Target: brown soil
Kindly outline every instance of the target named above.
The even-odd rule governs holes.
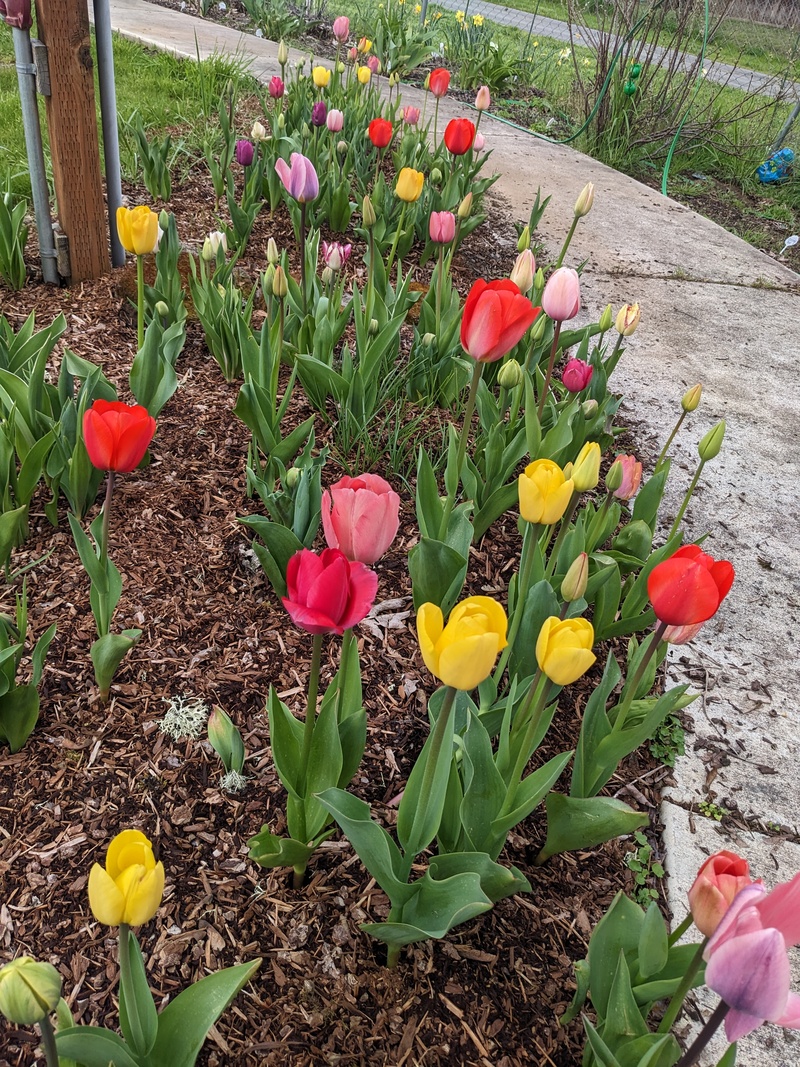
[[[88,655],[95,627],[89,607],[89,582],[78,561],[62,504],[57,530],[43,517],[44,493],[32,504],[29,541],[14,555],[14,567],[40,560],[27,575],[32,633],[59,624],[44,672],[40,723],[21,753],[0,752],[0,964],[22,953],[51,961],[63,974],[65,995],[79,1022],[118,1027],[116,932],[93,921],[86,896],[87,873],[120,829],[140,826],[154,841],[167,871],[166,897],[156,918],[139,932],[151,985],[159,1006],[193,980],[226,965],[262,956],[262,969],[213,1030],[199,1061],[208,1065],[461,1065],[569,1067],[581,1062],[582,1024],[560,1028],[557,1021],[572,996],[574,960],[584,957],[589,932],[618,889],[632,886],[623,842],[556,858],[540,869],[532,862],[543,842],[544,820],[537,813],[513,832],[502,860],[517,865],[530,880],[534,892],[503,901],[490,913],[457,929],[445,940],[412,947],[394,972],[383,967],[384,951],[359,930],[359,924],[387,916],[386,898],[338,834],[312,860],[310,882],[301,892],[291,889],[285,871],[265,871],[248,860],[246,842],[264,823],[281,832],[285,797],[270,760],[265,698],[270,684],[301,714],[308,672],[311,638],[294,628],[248,553],[248,536],[236,518],[260,509],[244,492],[245,427],[231,414],[239,386],[226,384],[206,349],[199,324],[189,321],[187,346],[178,364],[181,387],[161,414],[150,467],[119,478],[112,519],[111,553],[125,580],[114,628],[139,626],[144,636],[120,669],[107,707],[99,700]],[[409,617],[396,628],[358,628],[369,726],[366,757],[352,787],[389,826],[395,813],[387,803],[400,792],[427,733],[426,701],[436,686],[422,665]],[[63,309],[69,328],[61,344],[102,365],[125,399],[136,328],[124,292],[130,285],[130,268],[70,289],[51,290],[33,281],[19,294],[0,288],[3,312],[17,328],[34,308],[41,326]],[[169,699],[180,695],[222,705],[244,732],[249,787],[237,797],[219,791],[220,763],[205,741],[173,742],[158,729]],[[466,592],[496,594],[503,601],[521,542],[512,516],[500,521],[473,552]],[[456,270],[462,294],[471,279],[466,263],[481,264],[487,277],[505,274],[515,239],[511,220],[494,213],[492,238],[474,235]],[[411,609],[406,553],[416,537],[412,495],[404,495],[402,532],[379,565],[379,601],[400,598]],[[177,188],[171,203],[183,241],[196,250],[215,218],[206,182]],[[667,770],[638,754],[620,772],[610,789],[657,816],[658,788]],[[559,715],[540,760],[574,745],[591,678],[563,695]],[[264,266],[268,235],[284,247],[293,244],[286,216],[259,216],[244,269],[252,278]],[[35,1062],[35,1033],[1,1023],[0,1064],[21,1067]],[[329,640],[324,669],[330,677],[339,645]],[[9,611],[19,580],[4,589],[2,610]],[[317,416],[318,443],[329,440],[332,428]],[[343,471],[330,461],[323,478],[332,483]],[[292,413],[298,419],[310,413],[299,394]],[[133,203],[147,199],[142,190],[130,189]],[[357,246],[349,264],[361,264]]]

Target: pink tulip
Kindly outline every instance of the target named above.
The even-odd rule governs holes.
[[[329,547],[340,549],[348,559],[371,565],[387,551],[398,530],[400,497],[382,477],[370,473],[354,478],[345,476],[322,494],[322,521],[325,538]]]
[[[725,1018],[725,1030],[728,1041],[734,1043],[767,1020],[788,1028],[800,1029],[800,996],[790,992],[791,973],[787,949],[800,943],[800,873],[788,883],[781,884],[769,893],[760,882],[747,886],[738,893],[718,925],[703,954],[706,963],[705,982],[730,1008]]]
[[[668,643],[680,645],[688,643],[696,637],[705,623],[701,622],[699,623],[684,625],[667,625],[662,635],[662,639]]]
[[[269,83],[268,89],[270,97],[274,99],[278,99],[283,97],[285,90],[285,86],[283,80],[278,76],[273,76]]]
[[[325,265],[334,271],[340,270],[351,256],[352,244],[342,244],[338,242],[332,242],[322,241],[322,252]]]
[[[336,633],[341,635],[366,617],[372,607],[377,590],[377,575],[362,563],[349,561],[341,551],[329,548],[318,554],[304,548],[289,559],[286,577],[288,595],[281,600],[295,624],[312,634]]]
[[[542,296],[542,308],[549,317],[555,321],[562,322],[573,318],[577,315],[580,308],[580,281],[577,273],[573,268],[561,267],[554,272],[548,280]]]
[[[366,60],[366,64],[372,73],[376,75],[380,72],[381,66],[380,61],[376,55],[370,55]]]
[[[407,125],[414,126],[418,123],[420,116],[420,108],[408,105],[404,108],[403,115],[404,121]]]
[[[429,232],[430,238],[433,242],[441,244],[448,244],[453,241],[455,235],[456,219],[452,212],[446,211],[440,212],[432,212],[429,221]]]
[[[290,196],[299,203],[303,204],[314,200],[319,195],[319,182],[314,166],[308,158],[298,153],[291,153],[290,166],[281,158],[275,161],[275,169]]]
[[[642,463],[632,455],[618,455],[615,461],[621,464],[623,475],[622,482],[618,489],[614,491],[614,497],[621,500],[630,500],[637,493],[641,483],[642,473]]]
[[[350,21],[348,17],[344,16],[338,16],[333,23],[333,34],[337,41],[344,43],[348,38],[350,30]]]
[[[355,63],[357,61],[359,53],[357,48],[354,46],[348,50],[348,58],[350,61]]]
[[[593,373],[593,367],[587,363],[572,357],[565,366],[562,375],[562,383],[570,393],[579,393],[590,384]],[[640,466],[640,478],[641,476],[641,464]]]
[[[327,127],[330,132],[337,133],[342,130],[344,117],[342,111],[335,109],[331,109],[327,115],[326,123]]]
[[[491,99],[489,87],[483,84],[477,92],[474,106],[476,110],[480,111],[487,110],[491,105]]]
[[[473,150],[477,152],[482,151],[485,146],[485,139],[483,135],[479,130],[475,135],[473,143]]]

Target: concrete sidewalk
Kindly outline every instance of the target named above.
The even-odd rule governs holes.
[[[492,119],[487,111],[480,124],[500,177],[494,188],[517,219],[527,219],[537,186],[553,196],[539,229],[550,248],[558,248],[571,221],[575,199],[587,180],[596,183],[594,210],[578,227],[569,255],[573,264],[588,259],[583,285],[585,319],[596,319],[604,305],[639,301],[643,319],[616,372],[613,386],[626,395],[622,415],[650,455],[655,457],[678,416],[682,392],[699,381],[705,386],[702,404],[677,439],[664,516],[674,515],[697,463],[696,442],[719,418],[727,419],[727,436],[720,457],[708,464],[687,515],[689,536],[709,535],[703,547],[716,557],[732,560],[738,578],[720,612],[691,644],[670,649],[669,684],[688,681],[700,697],[688,710],[695,724],[663,809],[670,901],[677,922],[686,914],[686,892],[707,853],[728,847],[750,858],[752,870],[770,886],[800,872],[800,718],[797,691],[798,634],[800,630],[800,540],[797,528],[800,470],[794,430],[800,409],[797,327],[800,311],[799,276],[695,212],[567,147],[549,144]],[[190,58],[225,50],[251,56],[253,73],[264,80],[279,72],[275,44],[139,0],[110,0],[112,26],[127,36]],[[768,1026],[740,1042],[739,1063],[751,1067],[787,1067],[800,1061],[793,1034]],[[403,88],[405,102],[422,101],[419,90]],[[713,817],[723,809],[733,814],[720,823]],[[445,98],[445,116],[459,113]]]

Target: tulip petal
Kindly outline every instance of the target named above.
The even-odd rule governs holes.
[[[732,1044],[759,1027],[767,1020],[732,1008],[725,1017],[724,1026],[727,1040]]]
[[[348,602],[342,616],[339,621],[340,632],[356,625],[364,619],[369,612],[374,602],[377,591],[378,578],[376,574],[361,562],[350,563],[349,592]]]
[[[758,911],[763,925],[779,930],[788,946],[800,945],[800,872],[790,882],[779,885],[760,900],[757,905]]]
[[[128,420],[122,425],[116,448],[114,470],[124,473],[134,471],[144,457],[156,429],[156,422],[151,416],[144,419]]]
[[[800,1029],[800,996],[791,992],[788,998],[786,1007],[783,1014],[778,1018],[773,1020],[777,1025],[794,1029]]]
[[[148,921],[155,915],[160,905],[163,894],[165,877],[163,865],[160,861],[153,870],[149,871],[135,883],[131,887],[127,897],[125,909],[125,922],[132,926],[139,926]]]
[[[497,633],[488,632],[467,637],[445,647],[439,657],[438,676],[443,683],[463,691],[468,691],[478,686],[492,671],[499,649],[499,642]]]
[[[710,572],[700,564],[676,554],[656,566],[648,577],[648,593],[657,618],[662,622],[672,625],[690,625],[710,619],[719,607],[720,599],[719,589]]]
[[[110,876],[100,865],[95,863],[91,869],[88,882],[88,892],[90,907],[95,919],[105,925],[114,926],[119,925],[123,920],[125,901],[124,895]]]
[[[128,829],[121,832],[114,837],[109,845],[106,855],[106,870],[111,878],[115,880],[124,868],[136,863],[151,867],[155,864],[151,843],[144,833],[136,829]],[[150,857],[150,862],[145,857],[147,853]]]
[[[309,588],[305,601],[307,607],[312,610],[319,611],[335,621],[337,626],[344,613],[349,593],[349,573],[348,562],[344,556],[336,550],[327,549],[326,552],[335,552],[338,556],[325,565]]]
[[[112,468],[114,447],[114,434],[96,409],[96,404],[85,412],[83,422],[83,438],[89,459],[93,466],[99,470],[108,470]]]
[[[288,598],[282,598],[283,605],[295,624],[309,633],[316,634],[339,632],[335,622],[321,612],[313,610],[302,604],[292,601]]]
[[[416,623],[418,640],[424,663],[430,672],[438,679],[438,655],[436,651],[436,646],[442,634],[444,627],[444,621],[442,612],[438,605],[431,603],[424,603],[418,610]]]
[[[705,978],[706,984],[734,1009],[761,1020],[780,1017],[786,1008],[790,987],[791,975],[785,940],[777,929],[761,929],[739,936],[738,932],[712,952],[707,964]]]

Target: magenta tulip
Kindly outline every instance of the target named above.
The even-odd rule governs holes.
[[[561,322],[574,318],[578,313],[580,306],[580,282],[578,274],[573,268],[561,267],[556,270],[547,281],[542,297],[542,308],[549,317],[555,321]]]
[[[588,386],[591,380],[593,373],[593,367],[589,364],[575,358],[571,358],[565,366],[562,375],[562,382],[566,389],[571,393],[578,393]]]
[[[320,127],[326,124],[327,114],[327,106],[325,102],[320,100],[313,104],[311,112],[311,124],[315,127]]]
[[[253,164],[254,154],[254,145],[248,140],[244,139],[236,140],[234,155],[237,163],[244,167],[248,167]]]
[[[448,211],[443,211],[439,212],[432,212],[429,221],[429,233],[431,241],[441,244],[448,244],[453,241],[455,234],[456,220],[454,214]]]
[[[734,1043],[767,1020],[788,1028],[800,1029],[800,996],[790,992],[791,973],[787,949],[800,943],[800,873],[790,881],[769,892],[758,882],[741,889],[720,921],[703,954],[707,964],[704,981],[730,1008],[725,1018],[725,1031],[729,1042]]]
[[[319,186],[318,177],[311,161],[300,153],[291,153],[290,164],[281,158],[275,161],[275,169],[289,195],[300,204],[307,203],[314,200],[319,194]]]
[[[371,565],[386,552],[398,531],[400,497],[382,477],[370,473],[354,478],[345,476],[322,494],[322,521],[325,538],[329,547],[339,549],[348,559]]]
[[[350,21],[348,17],[344,16],[338,16],[333,23],[333,35],[339,43],[345,43],[348,37],[350,30]]]
[[[311,634],[335,633],[342,634],[365,618],[373,604],[377,590],[377,575],[362,563],[349,561],[341,551],[329,547],[318,554],[304,548],[290,558],[287,569],[287,596],[281,600],[295,624]]]
[[[285,86],[283,80],[278,76],[273,76],[269,83],[268,89],[270,97],[274,99],[278,99],[283,97],[285,90]]]

